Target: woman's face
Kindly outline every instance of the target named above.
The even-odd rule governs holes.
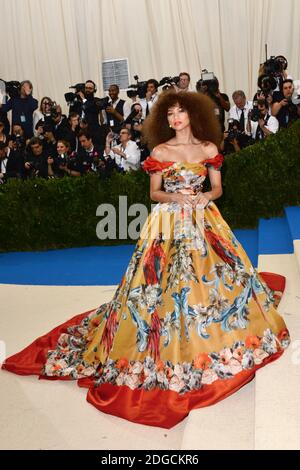
[[[190,121],[189,116],[186,110],[177,104],[168,109],[168,111],[167,116],[169,125],[174,129],[174,130],[179,131],[184,129],[190,125]]]
[[[57,152],[60,156],[62,154],[67,153],[67,147],[63,144],[64,143],[59,141],[57,144]]]

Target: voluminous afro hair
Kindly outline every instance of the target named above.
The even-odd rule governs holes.
[[[169,127],[167,116],[168,109],[177,104],[186,110],[189,115],[192,133],[194,137],[201,141],[214,143],[218,148],[221,141],[221,130],[219,121],[215,113],[215,104],[211,99],[203,94],[194,92],[184,92],[166,91],[161,94],[152,108],[150,113],[144,122],[143,127],[143,140],[151,150],[158,145],[167,141],[175,136],[175,130]]]

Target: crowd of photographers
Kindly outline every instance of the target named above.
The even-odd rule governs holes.
[[[142,128],[144,120],[150,112],[159,94],[171,88],[177,91],[192,91],[189,73],[183,72],[176,77],[164,77],[159,83],[155,78],[141,83],[136,76],[136,84],[130,86],[127,92],[128,99],[124,100],[119,97],[119,87],[113,83],[109,88],[107,97],[101,98],[96,97],[97,90],[95,83],[91,80],[75,85],[73,91],[65,94],[69,112],[67,116],[62,113],[62,107],[49,97],[42,98],[40,105],[32,95],[33,88],[30,81],[18,82],[5,82],[6,90],[0,109],[0,184],[12,177],[25,178],[39,177],[50,178],[67,176],[78,177],[88,173],[95,173],[104,178],[109,177],[112,171],[126,172],[139,169],[141,163],[150,153],[142,138]],[[283,56],[272,57],[263,64],[258,79],[258,90],[252,100],[248,100],[242,90],[235,91],[232,96],[233,103],[232,107],[228,95],[220,92],[218,79],[211,73],[202,70],[201,78],[196,84],[196,91],[207,95],[215,102],[215,111],[224,134],[222,151],[225,155],[235,152],[288,126],[295,120],[300,118],[300,98],[294,87],[292,78],[287,75],[287,62]],[[6,114],[11,111],[11,125]],[[229,117],[226,124],[226,111]]]

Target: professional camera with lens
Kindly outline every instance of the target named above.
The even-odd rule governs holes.
[[[18,134],[16,135],[12,135],[11,139],[16,145],[16,150],[23,150],[25,147],[25,139],[23,135]]]
[[[276,89],[277,85],[276,79],[273,76],[264,74],[260,76],[259,75],[257,84],[260,89],[264,92],[265,96],[270,95],[272,95],[273,91]]]
[[[51,102],[50,114],[50,118],[52,119],[56,119],[59,115],[59,112],[57,110],[57,104],[54,100],[53,102]]]
[[[217,78],[214,74],[213,72],[209,72],[205,69],[203,69],[201,75],[201,79],[197,81],[196,86],[196,88],[198,92],[207,93],[210,95],[214,95],[218,90],[219,86],[219,83]]]
[[[159,83],[159,86],[161,86],[163,90],[173,88],[178,85],[180,78],[179,76],[170,77],[166,76],[161,79]]]
[[[272,56],[264,62],[264,73],[267,75],[277,76],[282,74],[285,69],[286,71],[288,64],[287,59],[283,56],[279,55],[281,56]]]
[[[132,98],[136,96],[139,96],[140,100],[141,99],[146,97],[147,89],[147,81],[141,81],[140,83],[138,75],[135,75],[134,78],[136,80],[136,84],[133,84],[129,85],[127,92],[127,94],[128,98]]]
[[[104,110],[109,106],[110,97],[108,96],[107,96],[103,98],[95,98],[95,103],[99,111]]]
[[[4,84],[6,93],[8,94],[10,98],[14,98],[20,96],[21,84],[19,81],[7,81],[0,79]]]
[[[261,117],[262,117],[259,109],[258,106],[259,103],[264,104],[265,104],[265,98],[260,98],[260,99],[253,101],[253,107],[249,112],[249,114],[251,121],[256,122],[258,122]]]
[[[64,95],[66,101],[69,106],[71,106],[75,104],[76,102],[81,101],[81,99],[78,95],[79,92],[85,93],[85,83],[79,83],[77,84],[69,87],[69,89],[73,89],[76,91],[74,92],[69,92],[65,94]]]
[[[239,122],[231,118],[229,118],[228,121],[228,131],[227,140],[230,142],[234,140],[234,139],[238,139],[242,134],[238,127],[239,126]]]
[[[67,166],[69,162],[69,155],[66,153],[58,155],[57,154],[56,161],[57,166],[63,165],[61,166]]]

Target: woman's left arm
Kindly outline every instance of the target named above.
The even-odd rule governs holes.
[[[221,196],[223,192],[222,187],[221,176],[221,172],[212,168],[209,168],[208,172],[211,186],[211,190],[204,193],[203,193],[208,200],[213,200],[217,199]]]

